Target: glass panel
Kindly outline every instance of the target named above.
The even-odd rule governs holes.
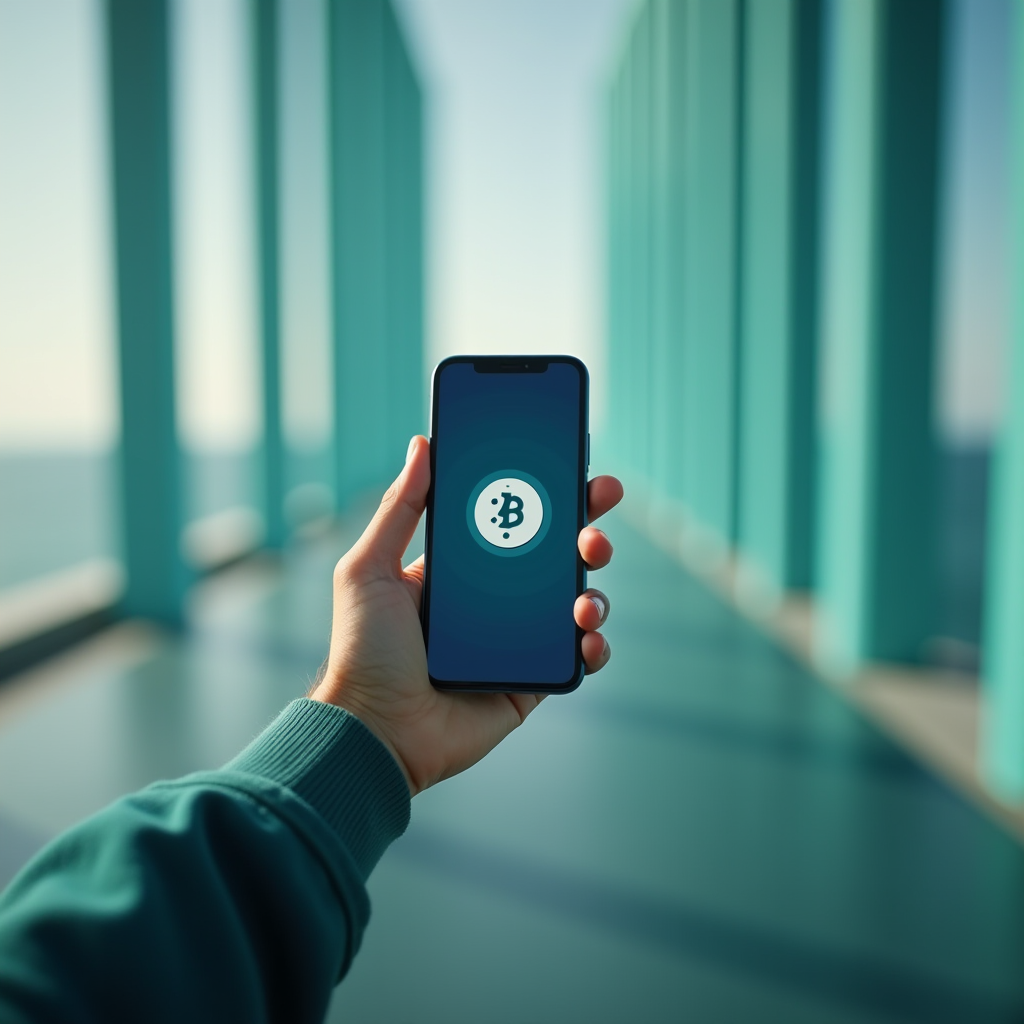
[[[85,563],[109,572],[116,550],[114,451],[119,432],[116,378],[105,89],[101,3],[88,0],[8,0],[0,5],[0,276],[0,589]]]
[[[242,0],[181,0],[171,6],[174,80],[174,189],[176,206],[177,346],[179,422],[186,462],[188,518],[197,519],[232,510],[235,527],[254,538],[259,534],[256,461],[261,434],[260,375],[259,368],[255,212],[248,5]]]
[[[326,50],[325,3],[321,0],[296,0],[281,6],[281,50],[282,330],[283,417],[287,451],[287,515],[295,525],[329,512],[334,502],[332,454],[332,330],[330,300],[330,219],[328,173]]]

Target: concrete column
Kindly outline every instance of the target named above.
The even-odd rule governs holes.
[[[607,367],[608,449],[620,463],[624,459],[624,395],[620,387],[625,339],[624,294],[624,175],[625,150],[623,135],[623,112],[624,70],[619,61],[607,96],[605,184],[606,212],[606,321]]]
[[[740,56],[743,10],[739,0],[692,0],[687,6],[686,45],[687,97],[685,146],[688,160],[685,188],[686,219],[685,328],[686,347],[682,395],[683,483],[686,502],[692,514],[690,534],[693,553],[713,563],[725,556],[734,537],[738,496],[736,474],[739,353],[737,339],[740,138],[742,83]]]
[[[742,352],[740,396],[743,413],[740,424],[738,543],[742,557],[741,585],[751,598],[773,601],[785,590],[810,586],[812,571],[817,379],[821,54],[821,0],[759,0],[748,5],[743,60],[745,66],[742,280],[740,323]]]
[[[688,22],[686,4],[680,0],[652,0],[653,52],[653,281],[652,473],[659,507],[673,511],[676,520],[684,505],[682,437],[685,342],[685,198],[687,125],[686,34]]]
[[[633,324],[626,350],[630,361],[631,468],[648,484],[652,483],[653,373],[653,329],[654,323],[653,286],[653,142],[653,6],[649,1],[640,8],[635,25],[632,50],[630,100],[631,218],[632,245],[630,270],[633,294]]]
[[[259,294],[259,318],[262,364],[262,395],[263,417],[261,503],[265,526],[265,543],[271,548],[283,546],[287,531],[284,513],[285,479],[285,457],[282,419],[280,329],[279,59],[279,0],[254,0],[252,16],[253,38],[254,138],[255,144]]]
[[[340,506],[362,489],[378,484],[388,474],[384,425],[387,421],[385,284],[384,137],[384,85],[383,54],[384,0],[328,0],[328,38],[332,219],[332,281],[335,369],[335,416],[337,471],[337,500]]]
[[[621,303],[621,333],[616,377],[612,382],[612,400],[620,409],[620,437],[618,441],[625,469],[632,474],[637,473],[636,459],[637,437],[635,408],[637,384],[637,369],[634,355],[639,327],[638,305],[640,297],[637,244],[637,203],[636,199],[639,162],[635,149],[636,91],[637,32],[635,21],[626,43],[620,71],[621,81],[621,118],[620,122],[621,174],[620,202],[621,206],[621,233],[618,247],[620,254],[619,272]]]
[[[935,588],[933,374],[937,266],[941,112],[946,8],[942,0],[839,0],[832,6],[828,50],[827,162],[823,330],[825,384],[819,498],[817,653],[826,667],[844,673],[865,660],[916,661],[932,626]]]
[[[423,413],[422,259],[421,198],[422,169],[419,89],[397,19],[390,5],[385,8],[384,40],[385,74],[386,267],[385,307],[387,342],[387,464],[395,471],[402,464],[410,435],[428,429]]]
[[[172,233],[170,99],[167,4],[162,0],[107,0],[106,13],[120,380],[121,434],[120,456],[122,544],[126,575],[123,611],[173,624],[181,622],[183,598],[188,576],[181,552],[183,516],[181,455],[176,434]]]
[[[981,768],[992,789],[1007,799],[1024,800],[1024,581],[1024,10],[1013,6],[1013,92],[1011,201],[1012,233],[1010,291],[1012,302],[1005,417],[993,465],[983,654],[984,702],[981,743]]]

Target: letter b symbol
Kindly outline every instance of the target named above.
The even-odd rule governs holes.
[[[508,492],[501,492],[503,503],[498,513],[502,529],[507,530],[521,525],[523,521],[523,502],[521,498]]]

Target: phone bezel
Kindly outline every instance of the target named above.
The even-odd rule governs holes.
[[[432,553],[434,493],[438,407],[441,375],[449,365],[464,363],[472,363],[478,372],[519,373],[545,372],[551,363],[567,363],[576,368],[580,382],[579,421],[577,444],[577,535],[587,523],[587,477],[589,466],[589,373],[585,364],[577,357],[566,355],[456,355],[442,360],[433,371],[431,385],[431,415],[430,458],[431,482],[427,497],[425,532],[425,568],[421,607],[421,625],[429,663],[430,571]],[[428,673],[431,684],[439,690],[476,692],[569,693],[581,684],[585,674],[581,643],[584,631],[575,624],[574,675],[566,681],[554,683],[513,683],[489,681],[468,682],[437,679]],[[582,594],[587,588],[587,566],[576,546],[576,594]]]

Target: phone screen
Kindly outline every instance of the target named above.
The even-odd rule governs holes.
[[[424,621],[429,673],[435,685],[492,688],[572,689],[583,678],[578,632],[573,615],[574,600],[585,587],[584,566],[577,550],[578,533],[584,523],[587,432],[587,372],[581,361],[568,357],[510,359],[457,357],[441,364],[435,374],[433,402],[434,484],[428,527]]]

